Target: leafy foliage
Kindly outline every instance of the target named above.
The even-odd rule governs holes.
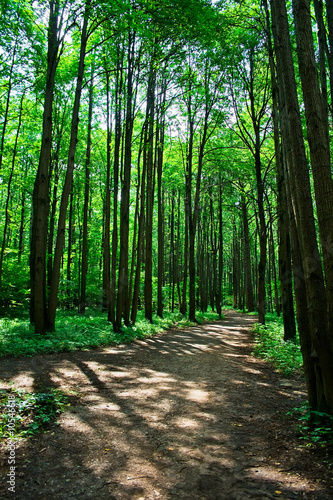
[[[148,337],[171,328],[183,328],[194,324],[179,313],[166,312],[163,319],[154,315],[153,324],[145,320],[142,310],[138,315],[137,323],[133,326],[123,328],[122,333],[115,333],[111,325],[106,322],[104,314],[90,310],[85,316],[81,316],[74,312],[59,312],[59,326],[56,332],[44,335],[36,335],[32,326],[25,320],[5,318],[0,319],[0,356],[10,355],[15,356],[32,356],[39,353],[47,353],[80,350],[85,350],[104,345],[115,345],[123,343],[128,343],[135,339]],[[199,322],[218,320],[218,315],[212,311],[204,313],[198,313],[197,317]]]
[[[282,320],[274,314],[267,314],[266,325],[256,324],[253,331],[255,336],[255,346],[253,352],[254,355],[273,362],[276,367],[280,371],[286,376],[298,371],[302,368],[302,357],[299,343],[294,343],[290,341],[285,342],[283,339],[283,327]]]
[[[316,411],[311,411],[309,404],[306,402],[299,407],[293,409],[287,413],[287,416],[296,417],[299,423],[298,425],[299,439],[305,441],[309,445],[319,444],[323,446],[329,445],[333,447],[333,417],[325,413]]]
[[[28,392],[22,389],[11,389],[10,394],[3,391],[0,395],[0,437],[3,438],[11,437],[11,439],[16,439],[33,435],[42,430],[46,429],[47,426],[55,421],[59,414],[63,412],[67,404],[67,398],[59,389],[51,389],[47,392],[33,393]],[[9,394],[15,397],[15,412],[9,416],[8,409]],[[9,432],[8,428],[9,418],[15,422],[15,427]]]

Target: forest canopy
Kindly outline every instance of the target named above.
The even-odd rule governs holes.
[[[299,336],[311,408],[333,414],[333,328],[333,194],[331,161],[333,60],[333,9],[330,0],[210,1],[206,0],[118,1],[72,0],[26,1],[0,0],[1,41],[0,46],[0,314],[15,316],[28,314],[37,335],[55,331],[57,309],[74,310],[84,316],[87,307],[102,310],[115,332],[135,323],[140,310],[148,321],[176,309],[195,322],[197,311],[215,310],[220,317],[225,306],[256,313],[264,326],[266,313],[274,311],[283,317],[284,339],[294,341]]]

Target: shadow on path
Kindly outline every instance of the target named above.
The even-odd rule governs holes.
[[[332,490],[318,484],[295,466],[291,467],[281,428],[275,424],[285,412],[305,399],[304,387],[300,381],[285,382],[268,364],[251,356],[251,337],[249,330],[257,318],[228,311],[226,319],[217,323],[168,332],[127,346],[113,347],[89,351],[38,356],[31,359],[6,359],[1,363],[0,378],[6,382],[13,380],[16,386],[38,391],[42,387],[57,387],[72,393],[79,401],[59,418],[60,425],[51,431],[20,445],[17,451],[16,494],[8,493],[4,480],[8,467],[5,457],[2,461],[2,498],[33,499],[158,499],[217,499],[234,500],[282,498],[333,499]],[[300,463],[306,452],[300,447],[295,453]]]

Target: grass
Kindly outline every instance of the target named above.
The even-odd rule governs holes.
[[[263,325],[256,323],[254,327],[255,343],[253,354],[258,357],[271,361],[278,370],[285,376],[289,376],[301,370],[303,365],[300,347],[298,339],[294,342],[290,341],[285,342],[283,339],[283,327],[282,318],[278,318],[275,314],[266,314],[266,325]]]
[[[179,313],[166,312],[163,318],[153,317],[153,324],[144,319],[143,311],[139,313],[136,324],[129,327],[124,327],[121,333],[115,333],[106,318],[105,314],[87,310],[86,315],[79,315],[75,312],[59,311],[57,317],[56,332],[40,335],[35,333],[33,328],[26,319],[10,318],[0,318],[0,356],[32,356],[37,354],[90,349],[95,347],[109,345],[116,345],[124,343],[129,343],[135,339],[141,339],[164,331],[170,328],[182,328],[193,325],[190,321]],[[200,323],[207,321],[213,321],[218,319],[218,315],[211,311],[205,313],[197,312],[197,319]]]

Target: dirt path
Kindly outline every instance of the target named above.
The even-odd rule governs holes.
[[[100,499],[123,500],[182,499],[237,500],[282,498],[333,499],[333,484],[327,468],[313,450],[302,447],[289,420],[283,420],[282,415],[305,400],[305,389],[300,379],[284,380],[265,362],[251,357],[251,336],[248,332],[255,318],[227,311],[225,321],[164,334],[126,346],[89,351],[39,356],[28,359],[4,359],[0,365],[1,386],[6,388],[10,379],[19,387],[34,391],[53,386],[79,393],[70,409],[61,416],[59,426],[20,445],[17,451],[16,494],[8,492],[5,482],[8,469],[6,451],[2,448],[0,498],[23,499]]]

